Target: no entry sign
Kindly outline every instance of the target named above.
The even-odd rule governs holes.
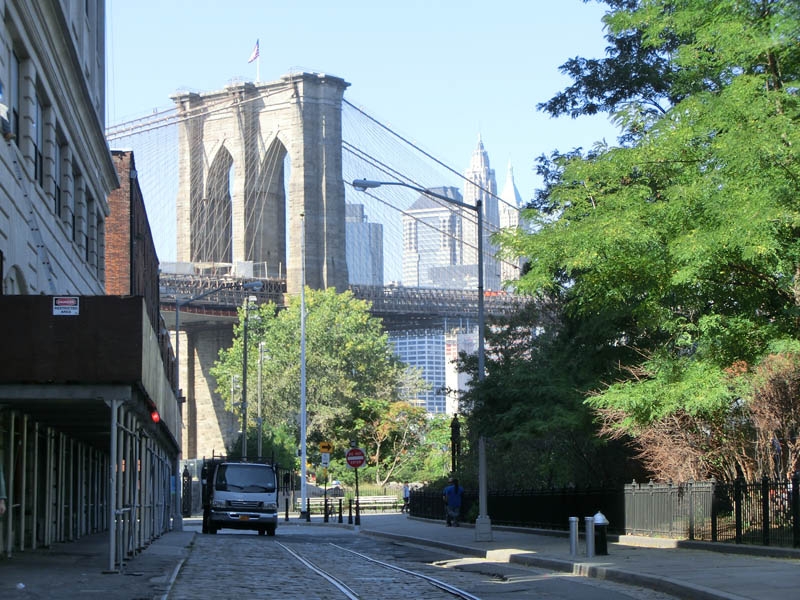
[[[353,468],[357,468],[363,466],[366,460],[365,455],[362,449],[358,448],[350,448],[346,453],[346,461],[348,465]]]

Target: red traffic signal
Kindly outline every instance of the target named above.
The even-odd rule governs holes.
[[[153,409],[150,414],[151,418],[151,420],[155,423],[159,423],[160,421],[160,416],[157,410]]]

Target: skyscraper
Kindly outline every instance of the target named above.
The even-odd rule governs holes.
[[[463,268],[464,245],[462,233],[462,211],[443,201],[422,193],[403,216],[403,285],[411,287],[426,287],[456,289],[462,289],[475,286],[475,274]],[[463,201],[460,192],[454,187],[431,188],[433,192],[452,198],[457,201]]]
[[[464,191],[464,202],[469,205],[475,205],[480,199],[482,203],[484,227],[483,235],[484,253],[484,290],[499,290],[501,286],[500,266],[496,257],[497,247],[490,241],[490,235],[500,227],[500,220],[495,173],[490,167],[488,155],[479,135],[477,146],[472,155],[470,165],[464,175],[467,180]],[[477,223],[474,213],[470,211],[463,211],[464,222],[463,229],[465,244],[464,264],[477,265]]]

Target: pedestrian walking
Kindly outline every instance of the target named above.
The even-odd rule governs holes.
[[[402,490],[402,496],[403,504],[401,507],[401,513],[409,513],[410,494],[410,490],[408,482],[404,482]]]
[[[452,525],[458,527],[459,525],[461,506],[462,505],[463,487],[460,486],[457,478],[452,478],[448,480],[449,485],[443,489],[443,500],[446,506],[446,524],[448,527]]]

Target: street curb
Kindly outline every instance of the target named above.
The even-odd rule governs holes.
[[[513,564],[550,569],[556,571],[566,572],[585,577],[607,580],[628,585],[634,585],[666,593],[689,600],[748,600],[740,596],[664,577],[649,575],[595,565],[558,559],[539,557],[531,553],[509,555],[508,561]]]
[[[689,600],[747,600],[746,598],[736,595],[685,582],[681,582],[670,578],[644,574],[579,562],[538,556],[534,553],[509,554],[507,561],[512,564],[549,569],[555,571],[571,573],[583,577],[607,580],[628,585],[634,585],[666,593]],[[489,552],[442,541],[371,530],[362,530],[361,533],[375,537],[390,539],[405,543],[440,548],[463,555],[487,559]]]

